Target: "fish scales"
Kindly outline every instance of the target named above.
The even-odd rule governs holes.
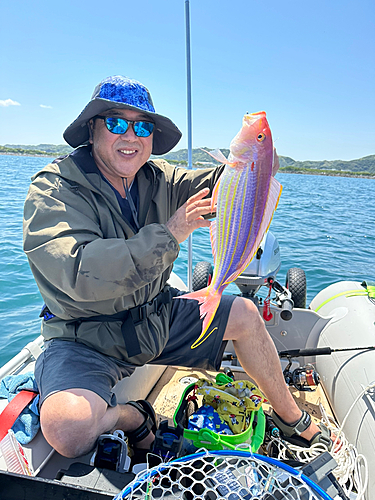
[[[216,159],[227,164],[213,192],[212,203],[212,211],[216,211],[216,220],[212,222],[210,230],[212,251],[214,258],[214,274],[210,285],[204,289],[178,297],[178,299],[193,299],[199,301],[201,318],[203,318],[202,332],[191,348],[197,348],[214,330],[208,331],[220,302],[221,296],[227,285],[235,280],[248,265],[255,254],[265,233],[268,229],[283,187],[272,177],[274,160],[278,158],[274,152],[272,138],[265,112],[244,115],[243,126],[231,143],[229,158],[225,158],[220,151],[208,153]]]
[[[225,283],[227,278],[238,269],[243,260],[251,249],[247,243],[255,238],[260,226],[262,218],[262,210],[256,210],[257,204],[264,207],[266,200],[266,196],[257,195],[256,185],[260,185],[258,191],[262,193],[267,193],[269,186],[262,186],[261,170],[255,167],[253,173],[247,168],[235,173],[240,176],[237,191],[245,191],[243,196],[239,196],[231,190],[227,190],[227,194],[223,193],[225,197],[232,198],[238,203],[234,203],[233,207],[224,235],[220,250],[227,249],[226,254],[227,258],[222,260],[218,271],[220,283]],[[222,227],[226,224],[223,219],[222,223],[216,226]],[[224,206],[224,210],[218,210],[224,214],[227,213]],[[216,258],[219,263],[221,258]],[[263,178],[263,182],[268,180]]]
[[[215,227],[223,227],[223,232],[220,243],[220,253],[216,250],[216,258],[218,273],[218,278],[220,283],[224,283],[226,277],[230,276],[238,264],[240,256],[242,253],[243,244],[249,229],[247,226],[250,219],[248,216],[248,212],[244,210],[244,198],[235,195],[246,187],[247,170],[241,170],[232,175],[231,183],[232,189],[226,189],[225,172],[223,175],[223,192],[221,198],[219,193],[219,198],[225,203],[229,200],[233,201],[232,205],[229,212],[226,206],[218,206],[218,213],[226,216],[224,221],[224,216]],[[240,231],[241,227],[244,227],[244,232]]]

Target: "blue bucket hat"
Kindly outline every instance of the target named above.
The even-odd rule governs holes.
[[[151,121],[155,123],[155,127],[153,135],[153,146],[152,153],[156,155],[161,155],[167,153],[177,144],[180,139],[182,134],[175,124],[168,118],[156,113],[153,104],[151,96],[147,88],[138,81],[122,76],[111,76],[101,81],[95,88],[90,101],[75,121],[74,120],[65,131],[63,135],[66,142],[71,146],[75,148],[88,142],[89,138],[88,121],[95,116],[111,109],[127,109],[136,111],[140,111],[149,117]]]

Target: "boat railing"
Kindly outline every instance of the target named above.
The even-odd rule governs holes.
[[[4,378],[5,376],[13,374],[22,370],[23,366],[33,360],[36,360],[42,351],[42,348],[44,340],[41,334],[37,339],[29,343],[16,355],[7,363],[2,367],[0,369],[0,380]]]

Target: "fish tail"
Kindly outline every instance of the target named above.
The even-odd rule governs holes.
[[[191,299],[199,301],[201,319],[203,318],[202,332],[197,339],[191,346],[191,349],[194,349],[203,343],[217,328],[217,327],[212,330],[207,334],[207,332],[213,320],[220,303],[222,293],[209,286],[200,290],[179,296],[174,298],[183,299]]]

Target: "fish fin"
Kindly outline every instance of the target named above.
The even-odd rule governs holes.
[[[216,207],[218,199],[218,195],[220,183],[220,178],[219,178],[214,187],[211,197],[211,213],[217,212],[216,211]]]
[[[276,148],[274,148],[273,151],[273,157],[272,172],[272,176],[275,176],[277,172],[278,171],[280,166],[279,162],[279,158],[276,151]]]
[[[201,150],[207,153],[219,162],[225,164],[231,164],[221,151],[220,149],[217,149],[210,151],[205,150],[201,148]]]
[[[233,282],[244,270],[248,266],[250,262],[253,258],[257,251],[265,234],[268,230],[274,213],[277,207],[282,191],[282,187],[280,183],[273,177],[271,177],[270,187],[269,190],[266,205],[260,226],[257,236],[248,257],[236,271],[229,276],[223,285],[227,285]]]
[[[276,209],[279,202],[282,191],[282,185],[273,177],[271,177],[271,184],[267,199],[265,214],[267,214],[267,209],[269,213],[270,212],[268,225],[264,233],[268,230],[270,224],[274,213]]]
[[[189,299],[198,300],[200,307],[200,317],[203,321],[202,330],[199,336],[191,346],[191,349],[194,349],[203,343],[218,327],[213,328],[209,333],[207,333],[219,306],[222,294],[211,287],[206,287],[206,288],[176,297],[174,299]]]
[[[217,225],[216,220],[212,220],[210,226],[210,236],[211,246],[214,263],[215,266],[216,258],[216,229]]]
[[[208,287],[202,289],[174,297],[174,299],[187,299],[196,300],[201,304],[206,301],[207,298],[209,293]],[[202,319],[202,314],[201,317]]]

